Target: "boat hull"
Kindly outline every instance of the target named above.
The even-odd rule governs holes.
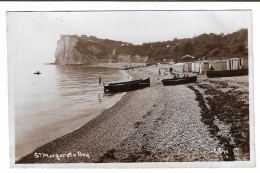
[[[239,76],[248,75],[248,69],[241,69],[239,70],[234,70],[218,71],[207,71],[207,77],[209,78],[220,77],[224,77]]]
[[[178,85],[190,83],[193,83],[197,81],[197,76],[194,76],[190,77],[186,77],[174,79],[163,79],[162,82],[164,86],[173,85]]]
[[[150,86],[150,78],[146,78],[144,79],[137,80],[131,81],[118,83],[114,83],[104,84],[104,92],[124,92],[131,91],[139,89],[145,88]]]

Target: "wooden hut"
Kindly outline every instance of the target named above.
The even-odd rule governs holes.
[[[203,61],[201,62],[200,63],[200,73],[202,74],[209,70],[209,62],[207,61]]]
[[[183,64],[183,71],[186,72],[191,72],[192,70],[192,63],[191,62],[187,62]]]
[[[194,62],[192,62],[191,68],[193,69],[191,71],[196,73],[200,73],[200,62],[198,61]]]
[[[214,69],[214,71],[221,71],[221,61],[217,60],[215,61],[213,61],[209,63],[209,68],[211,68],[211,65]]]
[[[243,65],[242,63],[242,69],[248,69],[248,58],[244,58],[242,59],[243,63],[242,61]]]
[[[219,63],[221,63],[221,71],[223,71],[227,70],[227,60],[223,60]]]
[[[240,63],[239,65],[240,61],[239,58],[231,58],[227,60],[227,70],[238,70],[239,68]]]
[[[192,63],[190,62],[188,62],[187,65],[188,65],[187,70],[187,72],[191,72]]]
[[[172,67],[175,72],[183,72],[184,70],[184,63],[175,63],[177,64],[173,64]]]
[[[231,58],[227,60],[227,70],[235,70],[244,69],[248,69],[248,59],[246,58]]]

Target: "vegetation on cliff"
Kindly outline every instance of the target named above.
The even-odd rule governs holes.
[[[240,30],[230,34],[225,35],[223,34],[216,34],[212,33],[208,34],[203,34],[189,38],[180,39],[174,38],[174,40],[145,43],[141,45],[136,45],[129,43],[120,41],[116,41],[107,39],[100,39],[96,37],[83,35],[80,37],[74,35],[69,37],[75,38],[78,40],[76,44],[73,49],[81,55],[81,59],[88,58],[87,62],[91,62],[91,58],[94,58],[96,63],[99,60],[103,62],[118,62],[123,60],[122,56],[128,58],[127,62],[131,62],[131,58],[137,55],[141,57],[138,61],[142,61],[145,57],[149,57],[147,62],[162,62],[165,58],[168,62],[170,60],[175,62],[182,61],[191,61],[202,59],[224,59],[232,57],[248,57],[248,33],[247,29],[240,29]]]
[[[164,59],[172,59],[175,61],[182,61],[189,60],[189,56],[185,57],[183,56],[190,55],[196,58],[194,59],[196,60],[204,58],[209,59],[219,59],[233,57],[248,57],[248,36],[247,29],[242,29],[238,31],[231,34],[223,35],[225,34],[202,34],[198,36],[192,38],[180,39],[174,38],[173,40],[161,42],[145,43],[141,45],[126,45],[122,46],[118,49],[117,53],[124,53],[132,55],[137,54],[144,56],[148,56],[150,61],[161,61]]]

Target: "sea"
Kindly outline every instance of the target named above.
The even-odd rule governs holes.
[[[99,76],[103,82],[107,82],[127,80],[129,77],[124,71],[113,68],[80,65],[82,66],[64,65],[38,64],[27,64],[25,65],[17,64],[15,65],[9,65],[9,106],[13,113],[14,120],[15,142],[15,158],[16,160],[30,153],[37,148],[53,140],[79,128],[97,116],[103,111],[114,105],[122,97],[124,93],[111,94],[103,92],[103,85],[99,83]],[[39,75],[33,74],[38,71],[42,74]]]

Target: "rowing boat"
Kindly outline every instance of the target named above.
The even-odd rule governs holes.
[[[162,79],[162,82],[164,86],[173,85],[178,85],[182,84],[193,83],[197,81],[197,76],[193,76],[189,77],[176,78],[166,79]]]
[[[208,78],[221,77],[226,77],[235,76],[239,76],[248,75],[248,69],[241,69],[237,70],[233,70],[217,71],[207,71],[207,76]]]
[[[113,83],[104,83],[104,92],[124,92],[131,91],[144,88],[150,86],[150,78],[144,78],[146,79],[134,80],[125,82]]]
[[[39,75],[42,74],[38,71],[33,74]]]

